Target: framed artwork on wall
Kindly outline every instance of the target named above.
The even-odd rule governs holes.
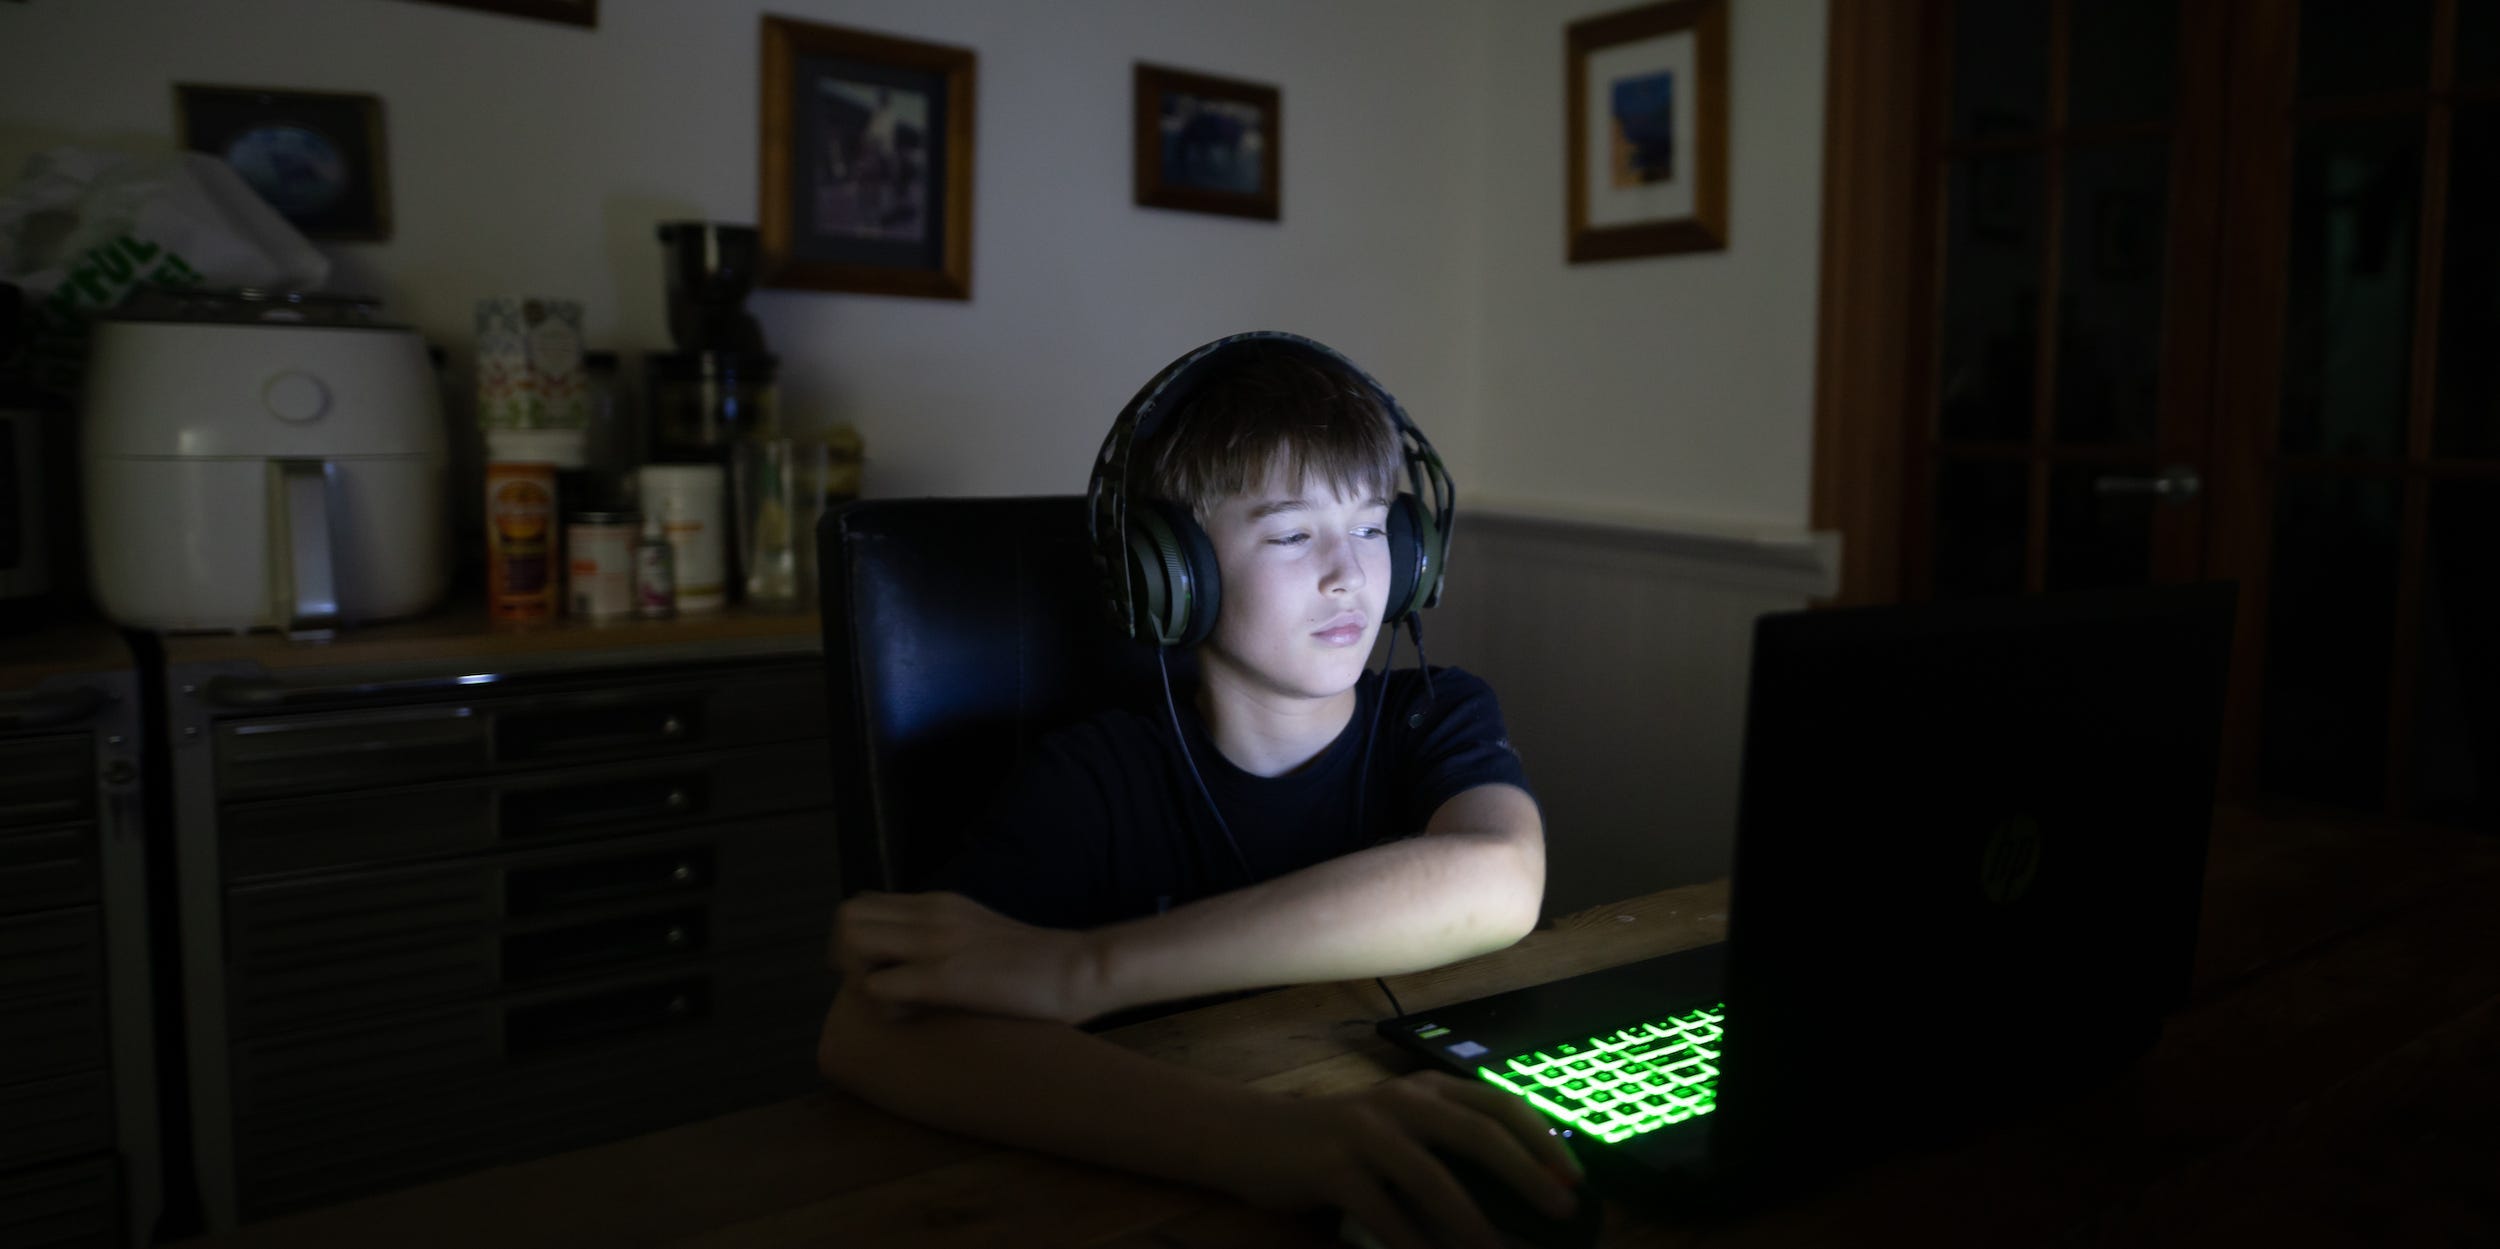
[[[381,100],[373,95],[176,83],[177,129],[186,148],[220,157],[308,239],[378,241],[391,237],[390,203]]]
[[[423,0],[423,2],[594,28],[597,24],[598,0]]]
[[[1566,30],[1567,259],[1574,263],[1725,248],[1727,240],[1727,0],[1669,0],[1574,22]]]
[[[1138,63],[1134,75],[1134,200],[1139,205],[1274,220],[1280,219],[1281,118],[1280,93],[1277,87]]]
[[[766,286],[969,299],[976,53],[965,49],[770,16],[763,23],[761,188],[759,192],[760,280]]]

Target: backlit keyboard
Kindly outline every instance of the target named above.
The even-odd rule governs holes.
[[[1641,1024],[1580,1043],[1565,1043],[1477,1068],[1481,1078],[1524,1099],[1568,1127],[1611,1143],[1710,1114],[1715,1108],[1723,1003],[1651,1024]]]

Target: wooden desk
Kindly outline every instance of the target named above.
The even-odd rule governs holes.
[[[1688,1225],[1609,1203],[1608,1246],[1849,1244],[2494,1243],[2500,1236],[2500,924],[2500,840],[2460,834],[2273,823],[2227,814],[2216,825],[2195,997],[2151,1056],[2086,1103],[2063,1107],[1954,1150],[1896,1158],[1838,1182],[1797,1205],[1718,1225]],[[797,1246],[1095,1245],[1134,1249],[1334,1245],[1334,1219],[1251,1211],[1215,1195],[985,1145],[903,1123],[839,1094],[825,1094],[250,1227],[230,1243],[272,1249],[350,1244]],[[1369,982],[1292,989],[1135,1026],[1110,1035],[1139,1050],[1271,1088],[1314,1092],[1363,1086],[1405,1066],[1371,1031],[1386,1004]],[[1393,982],[1411,1010],[1700,944],[1721,935],[1727,893],[1713,883],[1574,914],[1506,952]]]

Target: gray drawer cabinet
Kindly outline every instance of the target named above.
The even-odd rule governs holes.
[[[155,1087],[137,683],[119,639],[98,625],[91,637],[63,634],[9,640],[0,669],[0,1246],[135,1246],[150,1240],[162,1204]],[[33,659],[46,650],[114,661],[117,668],[32,675]]]
[[[598,1142],[813,1089],[813,1038],[832,989],[823,946],[837,887],[821,663],[809,655],[512,673],[270,674],[234,664],[168,668],[194,1163],[207,1230],[218,1233],[288,1211]]]

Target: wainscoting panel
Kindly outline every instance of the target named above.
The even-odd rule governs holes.
[[[1443,604],[1425,615],[1425,647],[1432,662],[1463,667],[1487,679],[1501,699],[1507,726],[1540,801],[1548,840],[1547,912],[1558,914],[1652,890],[1724,876],[1731,868],[1752,622],[1766,612],[1798,609],[1834,591],[1839,563],[1838,535],[1739,529],[1548,508],[1475,504],[1462,509]]]

